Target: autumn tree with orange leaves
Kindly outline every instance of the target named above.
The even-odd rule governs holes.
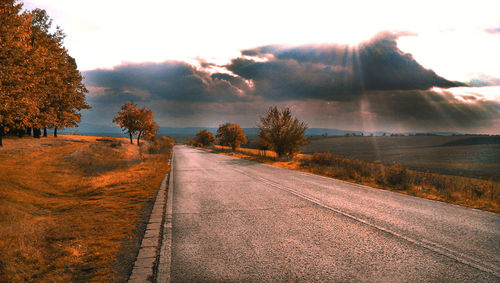
[[[0,145],[2,147],[2,139],[5,134],[18,132],[21,137],[23,133],[33,131],[34,137],[40,137],[41,129],[53,128],[56,137],[58,128],[77,126],[80,121],[80,110],[91,108],[85,100],[85,94],[88,92],[83,83],[83,78],[77,68],[75,60],[71,57],[63,46],[64,32],[58,27],[52,29],[52,21],[44,10],[38,9],[22,12],[22,5],[14,0],[1,0],[0,5]]]
[[[219,126],[217,132],[216,137],[220,145],[226,146],[230,146],[234,150],[239,147],[243,144],[247,143],[247,138],[245,134],[239,125],[230,123],[226,123]]]
[[[140,141],[141,137],[146,137],[151,138],[155,136],[158,131],[158,125],[154,121],[154,116],[152,111],[148,109],[144,108],[138,108],[136,104],[130,102],[122,105],[120,110],[117,115],[113,120],[114,123],[121,127],[124,132],[129,135],[130,143],[133,144],[133,136],[137,136],[137,145],[140,145]]]
[[[207,146],[214,143],[215,142],[215,138],[213,134],[207,130],[205,129],[200,129],[196,134],[195,138],[193,140],[193,145],[203,147],[203,146]]]

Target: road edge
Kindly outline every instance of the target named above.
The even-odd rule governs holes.
[[[163,224],[163,235],[162,244],[160,248],[159,259],[156,282],[164,282],[171,283],[171,258],[172,236],[173,205],[173,196],[174,178],[173,174],[174,168],[174,150],[172,150],[171,167],[168,188],[166,206],[166,211]]]
[[[170,172],[165,175],[160,185],[146,229],[142,239],[141,245],[130,276],[127,281],[131,283],[154,282],[154,275],[159,262],[160,248],[162,245],[162,236],[164,228],[165,218],[167,182],[169,181],[172,170],[171,166]],[[173,152],[168,164],[172,164],[173,157]]]

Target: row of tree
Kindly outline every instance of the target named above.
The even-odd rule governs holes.
[[[83,83],[83,78],[77,67],[76,61],[69,54],[63,45],[64,33],[59,27],[53,27],[51,19],[44,10],[38,9],[22,12],[22,5],[14,0],[1,0],[0,6],[0,147],[4,135],[8,133],[31,134],[32,130],[34,137],[40,138],[42,128],[46,137],[46,128],[54,128],[54,135],[57,136],[57,129],[76,126],[80,121],[81,115],[79,110],[91,108],[85,101],[85,95],[88,91]]]
[[[220,125],[215,136],[210,132],[205,129],[200,129],[191,143],[196,146],[206,146],[217,142],[219,145],[228,146],[234,150],[239,147],[243,144],[247,143],[247,138],[245,134],[239,125],[230,123],[224,123],[226,124]]]
[[[308,143],[308,139],[304,136],[308,125],[292,116],[290,109],[286,107],[280,110],[275,106],[269,108],[266,114],[260,117],[260,124],[257,125],[259,130],[259,149],[264,150],[274,150],[280,159],[290,159],[300,152],[300,147]],[[220,145],[229,146],[234,150],[247,142],[246,135],[238,124],[226,123],[218,127],[217,133],[215,137],[212,133],[204,129],[200,130],[192,142],[195,146],[206,146],[214,143],[217,141]]]

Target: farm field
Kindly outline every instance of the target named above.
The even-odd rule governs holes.
[[[412,169],[450,175],[472,177],[491,180],[500,183],[500,136],[486,136],[389,136],[387,137],[344,137],[312,138],[310,144],[303,148],[302,153],[308,154],[316,152],[329,152],[335,155],[351,159],[356,159],[371,162],[379,161],[385,164],[392,164],[397,163]]]
[[[126,138],[109,138],[74,136],[61,136],[57,138],[8,138],[4,140],[4,147],[0,148],[0,248],[0,282],[82,282],[125,281],[132,267],[153,202],[161,181],[167,171],[169,154],[150,154],[147,146],[131,145]]]

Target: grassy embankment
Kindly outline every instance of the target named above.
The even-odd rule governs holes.
[[[500,213],[500,184],[494,181],[465,177],[455,176],[411,170],[399,165],[385,165],[379,162],[369,162],[339,157],[335,156],[330,153],[315,153],[311,155],[301,154],[291,161],[277,161],[275,152],[269,151],[264,152],[255,149],[241,148],[233,152],[228,147],[214,146],[211,151],[245,159],[265,163],[279,167],[307,172],[384,189],[395,191],[410,195],[452,203]]]
[[[57,282],[68,281],[90,281],[99,282],[126,279],[128,269],[133,259],[133,252],[137,247],[146,218],[164,174],[169,171],[168,162],[171,150],[164,150],[164,154],[149,154],[148,148],[128,144],[126,139],[73,136],[62,136],[58,138],[24,139],[11,138],[4,140],[4,146],[0,151],[0,282],[45,281]]]

